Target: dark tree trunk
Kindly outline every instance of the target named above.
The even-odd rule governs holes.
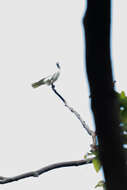
[[[106,184],[108,190],[122,190],[127,189],[127,172],[125,164],[125,157],[123,153],[122,143],[120,138],[119,115],[119,106],[115,91],[114,92],[113,81],[111,66],[110,45],[110,32],[111,10],[111,0],[87,0],[87,10],[83,22],[85,28],[86,48],[86,64],[88,79],[90,87],[91,97],[91,106],[93,111],[96,127],[96,132],[98,137],[100,157],[103,167]]]

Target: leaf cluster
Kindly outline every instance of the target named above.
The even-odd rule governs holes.
[[[120,92],[122,93],[117,93],[119,102],[120,112],[120,125],[122,133],[121,135],[122,135],[123,144],[126,145],[127,145],[127,96],[126,96],[124,91]]]
[[[126,96],[124,91],[123,91],[120,93],[117,92],[118,102],[119,102],[120,116],[120,127],[122,132],[121,133],[123,143],[123,147],[126,152],[127,150],[127,96]],[[97,171],[95,172],[99,172],[99,171],[101,167],[102,166],[100,161],[99,156],[98,145],[96,151],[93,151],[87,154],[90,156],[94,156],[93,160],[92,161],[94,168]],[[104,181],[99,181],[97,185],[96,184],[95,188],[99,187],[103,187],[104,190],[106,190],[106,186]]]

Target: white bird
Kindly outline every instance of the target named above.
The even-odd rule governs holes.
[[[56,63],[57,68],[58,70],[53,74],[42,79],[37,82],[33,83],[32,86],[34,88],[36,88],[40,86],[45,84],[49,85],[53,85],[54,82],[59,78],[60,74],[60,68],[61,70],[59,63]]]

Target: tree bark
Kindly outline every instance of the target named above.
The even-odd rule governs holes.
[[[105,177],[107,190],[123,190],[127,188],[127,168],[125,164],[125,157],[123,151],[122,141],[120,137],[119,116],[119,105],[116,94],[114,90],[112,71],[111,66],[110,43],[110,36],[111,14],[111,0],[87,0],[87,8],[85,16],[83,19],[84,29],[85,29],[86,51],[86,64],[89,86],[90,86],[91,100],[91,105],[94,117],[96,128],[96,132],[98,137],[100,158],[103,166],[104,175]]]

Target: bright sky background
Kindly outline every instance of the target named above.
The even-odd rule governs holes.
[[[90,108],[88,86],[84,64],[84,40],[82,27],[81,23],[86,5],[84,0],[63,0],[65,1],[57,0],[52,1],[46,0],[24,0],[20,1],[14,0],[0,0],[0,84],[1,88],[0,99],[0,113],[1,117],[0,122],[1,127],[0,140],[1,147],[0,166],[0,176],[13,176],[22,173],[38,169],[52,163],[71,160],[82,159],[85,153],[89,150],[89,146],[91,142],[90,138],[74,115],[65,108],[63,104],[56,96],[49,87],[44,86],[35,90],[31,88],[31,83],[36,81],[46,76],[55,71],[56,67],[55,63],[59,61],[62,68],[62,72],[58,82],[56,84],[57,89],[68,102],[70,106],[74,107],[82,116],[89,126],[94,130],[94,125]],[[30,178],[2,186],[3,190],[31,189],[46,190],[53,189],[58,190],[71,189],[75,190],[79,189],[94,190],[94,187],[101,178],[101,173],[97,174],[94,170],[92,165],[86,166],[59,169],[55,170],[45,174],[37,178]],[[112,50],[112,56],[114,72],[114,77],[117,82],[118,89],[127,91],[126,80],[126,68],[125,64],[127,60],[126,56],[127,32],[126,21],[127,13],[126,8],[127,3],[126,0],[121,1],[115,0],[113,3]]]

